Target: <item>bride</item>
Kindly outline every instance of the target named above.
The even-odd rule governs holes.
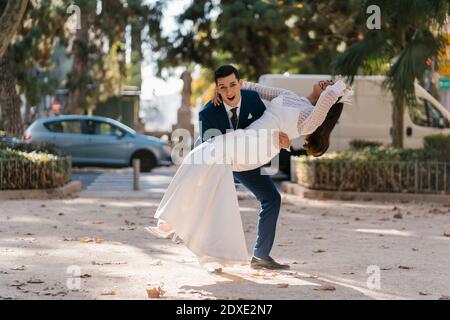
[[[204,142],[195,148],[185,157],[170,184],[154,216],[158,221],[157,226],[145,228],[153,234],[165,238],[176,236],[181,238],[186,246],[198,257],[200,264],[204,265],[211,262],[217,262],[223,265],[236,263],[247,264],[249,260],[234,181],[232,172],[255,169],[267,163],[280,152],[278,133],[283,130],[292,140],[301,136],[306,136],[304,145],[309,155],[320,157],[328,148],[330,134],[340,116],[344,102],[350,102],[351,92],[339,76],[335,81],[321,81],[313,86],[312,93],[307,97],[301,97],[288,90],[263,86],[259,84],[244,81],[241,88],[255,91],[267,102],[264,114],[245,129],[240,129],[217,136]]]

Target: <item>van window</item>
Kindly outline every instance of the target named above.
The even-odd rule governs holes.
[[[81,132],[81,122],[77,120],[68,120],[64,121],[58,121],[48,122],[43,125],[50,131],[53,132],[61,133],[80,134]]]
[[[409,110],[410,117],[413,123],[417,125],[425,127],[442,128],[450,128],[450,122],[442,114],[439,110],[428,101],[421,98],[419,98],[415,106],[408,106]]]

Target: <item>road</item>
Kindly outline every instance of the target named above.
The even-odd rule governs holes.
[[[14,200],[2,201],[0,209],[0,299],[148,299],[147,290],[160,288],[164,290],[162,299],[421,299],[447,299],[450,294],[450,237],[445,235],[450,229],[450,207],[428,203],[407,203],[307,200],[284,194],[275,244],[272,253],[273,258],[291,265],[291,270],[284,272],[255,272],[247,266],[226,267],[221,275],[209,274],[199,266],[194,256],[183,244],[155,238],[144,231],[144,227],[155,223],[153,215],[175,168],[161,168],[141,178],[146,188],[137,198],[126,179],[127,173],[106,171],[80,174],[86,187],[79,194],[65,199],[45,200]],[[255,240],[258,203],[249,193],[239,187],[239,199],[249,253]],[[106,180],[117,188],[113,198],[105,188],[114,188],[104,184]]]

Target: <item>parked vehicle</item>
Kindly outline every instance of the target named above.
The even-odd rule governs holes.
[[[16,138],[7,136],[3,131],[0,131],[0,145],[2,145],[7,147],[11,147],[16,144],[20,143],[20,140]]]
[[[392,107],[393,97],[391,92],[382,88],[382,82],[386,80],[384,76],[356,76],[353,84],[354,94],[352,105],[346,106],[332,134],[329,151],[339,151],[349,149],[351,140],[361,140],[376,141],[386,145],[391,144],[392,118]],[[422,148],[424,136],[439,134],[450,134],[450,112],[422,87],[416,83],[415,88],[417,101],[416,105],[405,108],[404,119],[404,148]],[[260,77],[259,83],[266,85],[288,89],[300,95],[305,96],[309,94],[314,83],[320,80],[331,79],[331,75],[290,75],[268,74]],[[297,148],[301,148],[304,139],[298,139],[292,143]]]
[[[55,145],[63,152],[72,156],[72,163],[80,165],[131,166],[133,159],[140,159],[142,172],[147,172],[157,166],[172,164],[171,157],[171,149],[170,145],[154,137],[139,134],[127,126],[113,119],[97,116],[65,115],[38,119],[25,131],[24,137],[25,141],[39,144],[44,143],[50,143]]]

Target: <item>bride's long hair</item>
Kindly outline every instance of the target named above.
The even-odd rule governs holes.
[[[341,115],[343,108],[343,103],[338,102],[333,105],[328,112],[327,116],[322,125],[317,128],[313,133],[309,135],[305,138],[305,142],[303,146],[306,150],[307,154],[315,157],[319,157],[325,153],[328,149],[330,144],[330,135],[336,124]]]

